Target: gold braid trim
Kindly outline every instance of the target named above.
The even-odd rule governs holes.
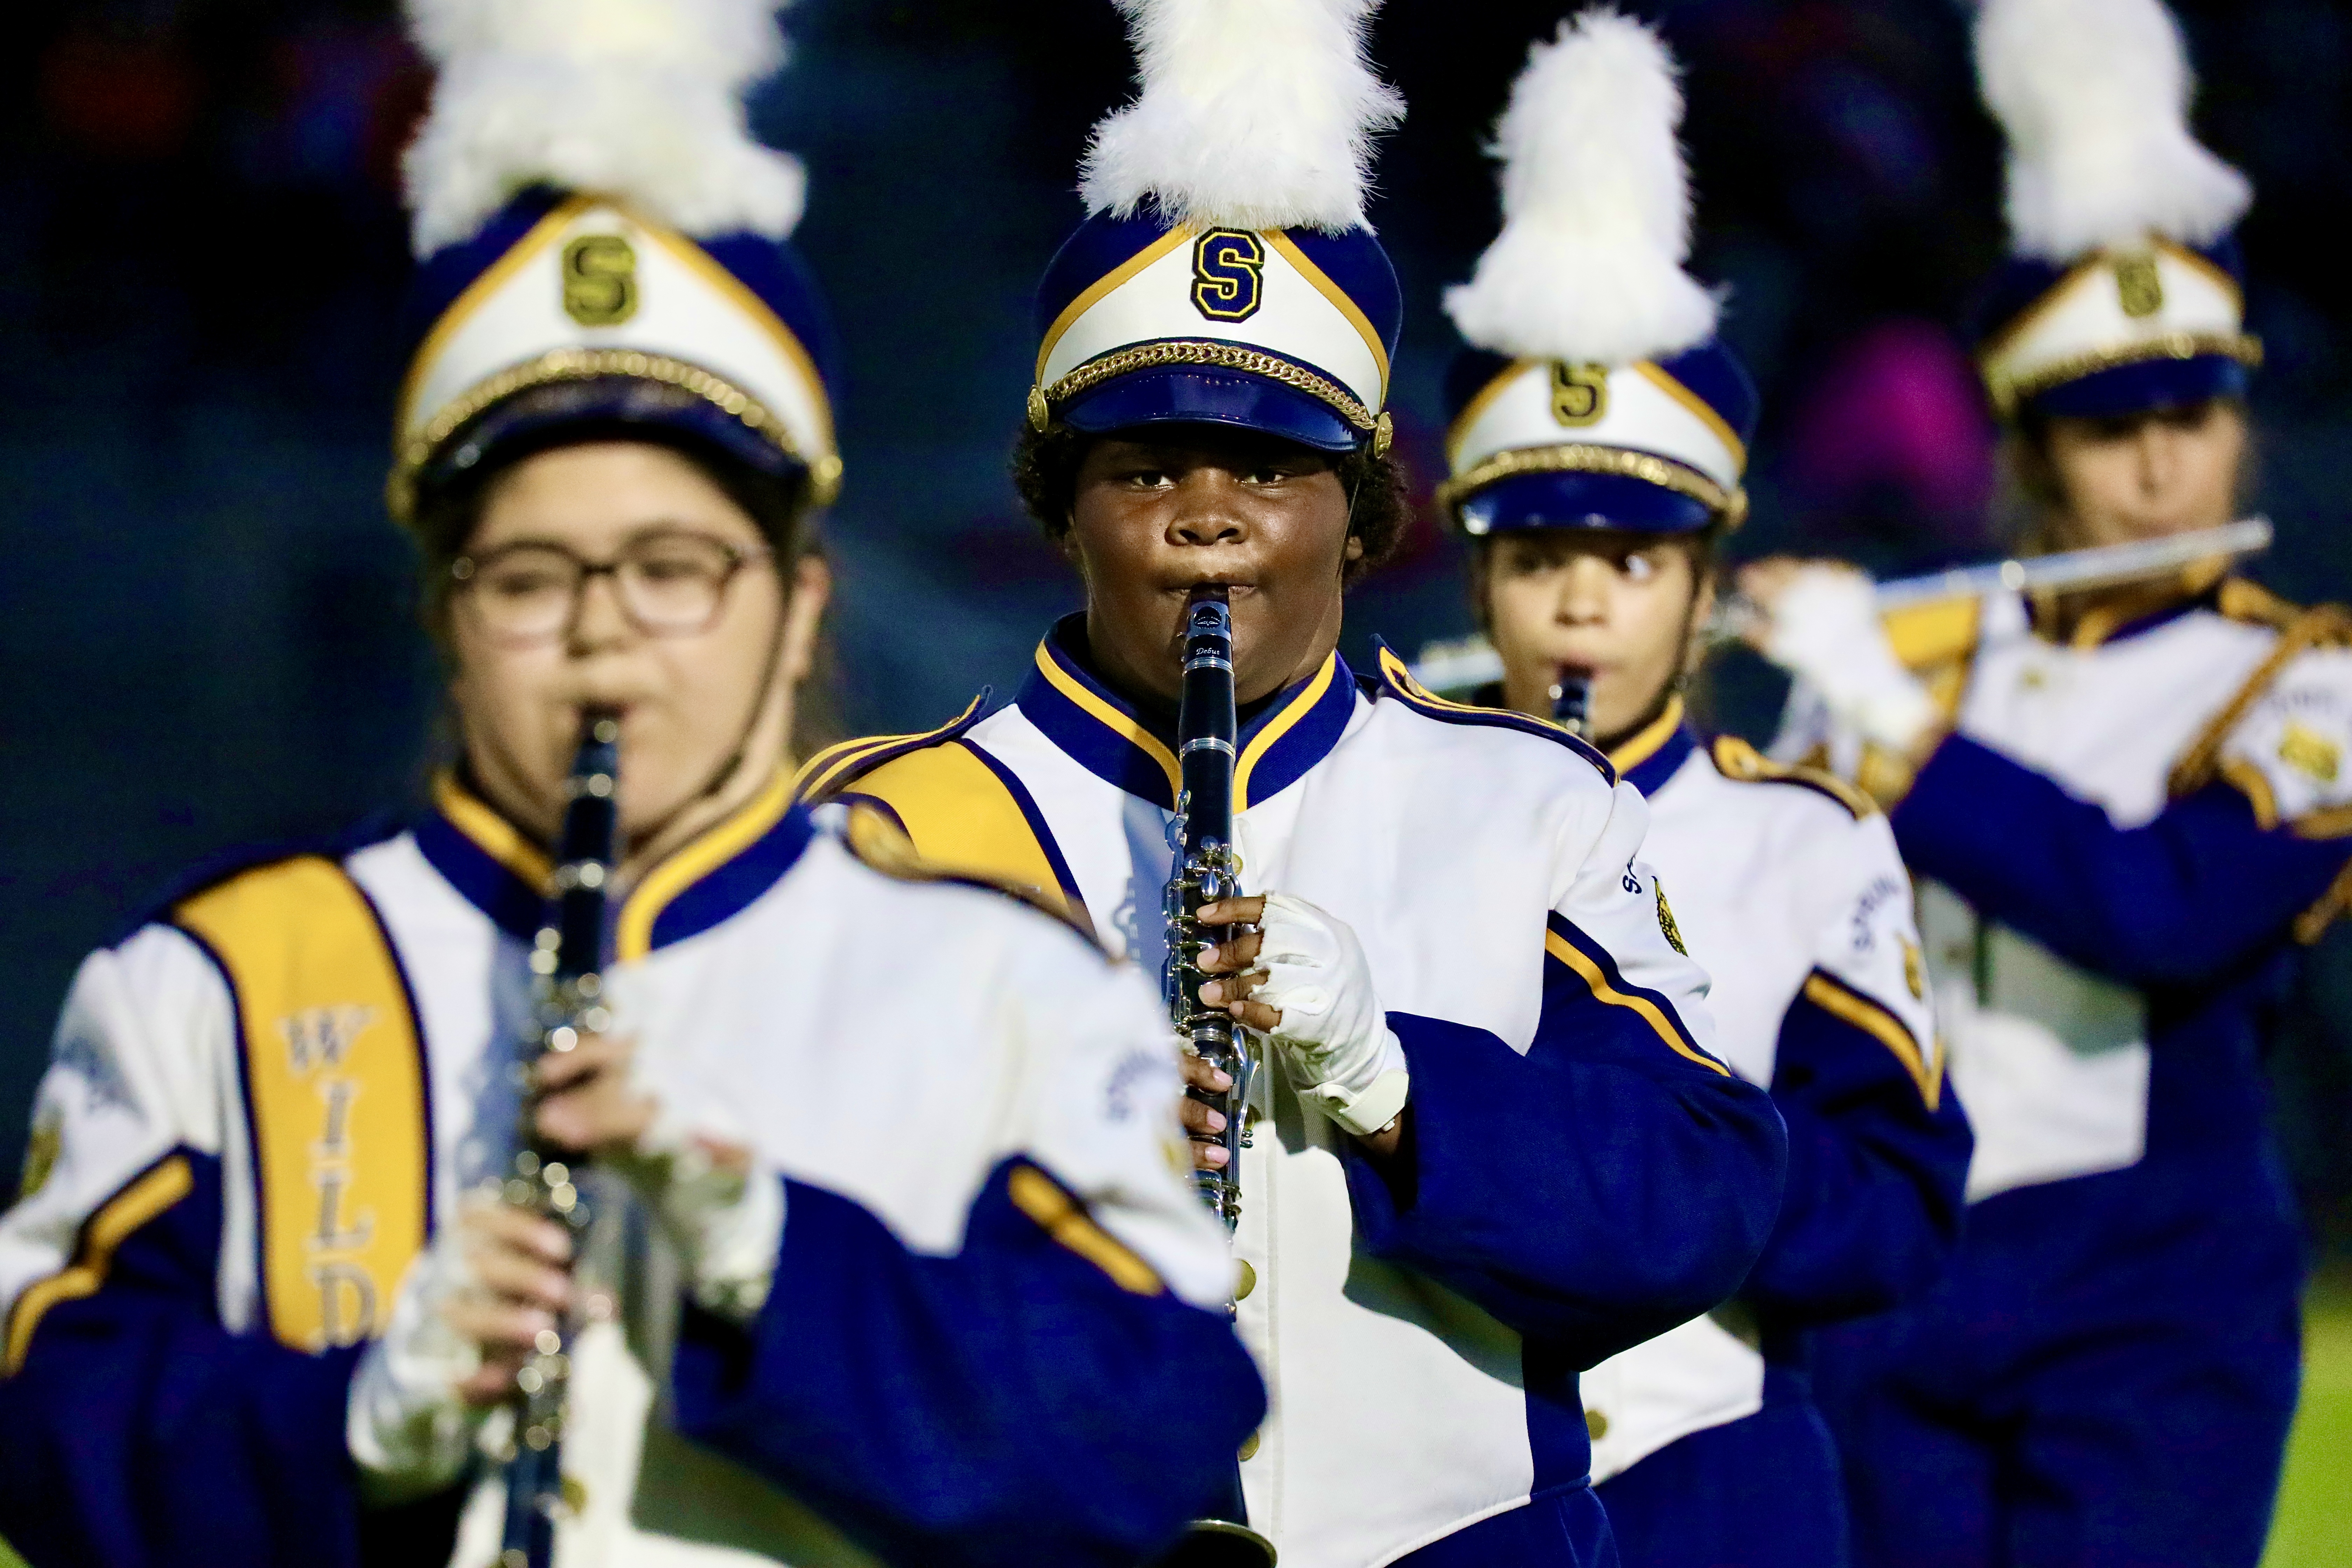
[[[803,464],[810,474],[811,501],[819,508],[829,505],[838,493],[842,467],[838,455],[827,453],[810,458],[800,452],[778,415],[727,380],[687,362],[635,350],[563,348],[503,370],[472,386],[442,408],[415,437],[403,443],[386,491],[394,519],[405,524],[414,513],[415,477],[436,451],[467,424],[502,400],[530,388],[566,381],[616,375],[655,382],[697,395],[770,440],[785,455]]]
[[[2260,339],[2250,334],[2177,331],[2121,344],[2084,351],[2052,363],[2022,376],[2012,376],[1990,364],[1983,366],[1984,380],[1998,412],[2005,417],[2012,414],[2019,404],[2058,385],[2110,369],[2166,359],[2185,360],[2210,355],[2232,358],[2251,369],[2260,367],[2265,354]]]
[[[1477,490],[1500,479],[1532,473],[1587,472],[1636,479],[1694,499],[1726,519],[1727,527],[1737,527],[1747,512],[1745,489],[1727,490],[1705,475],[1683,464],[1648,453],[1608,446],[1569,442],[1552,446],[1507,448],[1481,460],[1439,486],[1435,498],[1442,510],[1458,516],[1457,507]]]
[[[2323,605],[2303,611],[2282,631],[2277,646],[2177,761],[2168,781],[2168,797],[2178,799],[2204,786],[2218,776],[2224,742],[2290,662],[2311,647],[2352,637],[2352,615],[2337,605]]]
[[[1360,400],[1340,384],[1272,353],[1225,342],[1180,339],[1151,342],[1115,351],[1081,364],[1045,388],[1032,391],[1031,420],[1042,429],[1039,415],[1109,380],[1141,370],[1179,365],[1202,365],[1244,372],[1301,391],[1330,406],[1358,429],[1372,434],[1378,446],[1384,450],[1387,415],[1375,416]]]

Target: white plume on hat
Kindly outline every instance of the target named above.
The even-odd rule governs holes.
[[[414,35],[440,69],[430,114],[404,159],[415,250],[421,256],[467,237],[519,191],[536,183],[613,197],[692,237],[747,230],[780,239],[788,237],[803,213],[806,175],[797,159],[759,144],[749,132],[741,94],[782,64],[785,45],[774,20],[778,0],[406,0]]]
[[[2189,244],[2206,244],[2226,231],[2246,209],[2252,193],[2245,177],[2194,140],[2186,118],[2195,86],[2175,21],[2158,0],[1987,0],[1975,25],[1975,51],[1983,100],[2004,127],[2009,142],[2007,214],[2014,248],[2021,255],[2063,264],[2095,249],[2143,244],[2150,233]]]
[[[1446,290],[1444,307],[1470,344],[1513,356],[1617,366],[1675,353],[1707,340],[1717,328],[1718,300],[1683,269],[1690,249],[1691,205],[1683,155],[1676,136],[1684,108],[1673,59],[1658,36],[1640,22],[1601,6],[1563,22],[1554,40],[1535,44],[1496,128],[1491,153],[1500,159],[1504,227],[1481,258],[1471,281]]]
[[[1080,190],[1090,212],[1128,216],[1149,196],[1172,223],[1194,227],[1314,228],[1335,234],[1363,226],[1371,139],[1403,119],[1402,99],[1373,74],[1367,59],[1364,31],[1379,0],[1119,0],[1139,58],[1139,94],[1097,125],[1082,167]]]

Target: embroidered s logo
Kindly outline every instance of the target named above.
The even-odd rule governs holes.
[[[1552,366],[1551,403],[1554,417],[1563,426],[1575,427],[1591,426],[1603,416],[1608,405],[1607,368],[1599,364],[1571,364],[1556,361]]]
[[[1265,245],[1258,235],[1242,230],[1220,229],[1205,232],[1196,240],[1193,251],[1193,282],[1190,297],[1202,317],[1220,321],[1243,321],[1256,313],[1261,307]]]
[[[2335,784],[2341,769],[2341,752],[2337,744],[2317,731],[2300,722],[2291,722],[2286,725],[2276,752],[2282,761],[2322,784]]]
[[[562,255],[562,302],[566,314],[583,326],[614,326],[632,319],[637,307],[635,252],[625,237],[614,234],[580,235],[566,245]]]
[[[2154,315],[2162,308],[2164,297],[2156,258],[2153,254],[2144,252],[2116,257],[2112,262],[2121,307],[2126,316],[2136,320]]]
[[[1655,898],[1656,915],[1662,933],[1669,944],[1679,953],[1686,957],[1688,953],[1663,888],[1663,881],[1654,875],[1652,884]]]

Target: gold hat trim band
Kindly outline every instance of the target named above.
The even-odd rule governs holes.
[[[1435,498],[1442,510],[1457,518],[1460,505],[1480,489],[1502,479],[1527,474],[1580,472],[1611,475],[1639,479],[1694,499],[1724,519],[1726,528],[1737,528],[1745,519],[1748,502],[1744,488],[1727,490],[1706,476],[1677,461],[1627,448],[1579,443],[1507,448],[1482,459],[1438,487]]]
[[[500,401],[530,388],[569,380],[624,376],[663,384],[698,397],[760,434],[808,469],[813,505],[829,506],[838,494],[843,466],[837,454],[824,453],[812,459],[800,452],[778,415],[726,379],[686,362],[637,350],[563,348],[509,367],[478,383],[444,406],[415,437],[403,443],[386,489],[393,518],[404,524],[412,520],[416,476],[436,450],[466,425]]]
[[[1995,410],[2007,418],[2021,403],[2062,384],[2108,370],[2165,359],[2184,360],[2210,355],[2231,358],[2251,369],[2260,367],[2265,354],[2260,339],[2250,334],[2180,331],[2078,353],[2052,363],[2026,375],[2013,377],[1989,364],[1982,371]]]
[[[1374,415],[1359,398],[1339,384],[1281,357],[1223,341],[1160,340],[1116,351],[1079,365],[1045,388],[1033,388],[1029,412],[1033,426],[1042,431],[1050,421],[1052,408],[1108,381],[1142,370],[1179,365],[1201,365],[1245,372],[1303,392],[1333,408],[1355,427],[1370,435],[1375,457],[1386,453],[1391,426],[1388,414]]]

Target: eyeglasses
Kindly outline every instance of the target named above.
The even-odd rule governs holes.
[[[772,554],[764,546],[746,549],[696,532],[663,530],[635,536],[607,562],[590,562],[564,546],[541,542],[519,542],[451,563],[451,576],[492,639],[509,645],[532,645],[562,637],[575,625],[589,578],[609,575],[624,616],[639,633],[654,637],[684,637],[707,632],[721,616],[728,586],[742,570]]]

